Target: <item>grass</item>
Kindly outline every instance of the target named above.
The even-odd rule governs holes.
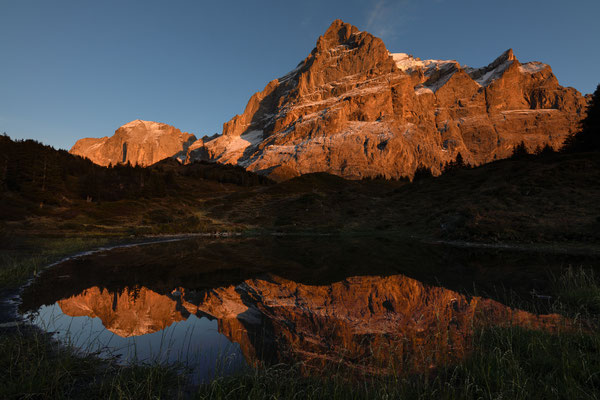
[[[0,254],[0,289],[15,288],[21,285],[36,274],[44,267],[69,255],[99,247],[115,241],[116,239],[89,237],[81,237],[77,238],[40,238],[28,239],[22,242],[9,247]]]
[[[351,376],[334,372],[323,376],[315,375],[303,376],[300,366],[279,365],[250,371],[240,375],[218,378],[192,391],[180,370],[173,367],[151,364],[139,364],[126,367],[119,366],[90,355],[82,356],[73,349],[60,346],[40,333],[4,335],[0,337],[0,366],[4,376],[0,384],[0,398],[86,398],[131,399],[181,398],[216,399],[431,399],[498,399],[502,398],[521,399],[598,399],[600,395],[600,335],[581,332],[554,334],[515,327],[503,328],[489,328],[479,332],[474,343],[475,350],[470,357],[457,365],[427,374],[408,376],[401,375],[353,380]]]
[[[440,399],[600,399],[600,334],[583,331],[555,334],[516,327],[490,328],[479,331],[473,344],[474,350],[470,356],[458,364],[425,374],[406,376],[401,375],[353,380],[348,375],[303,376],[299,367],[277,366],[255,371],[244,375],[219,378],[199,388],[197,398],[204,399]]]
[[[25,330],[0,336],[0,368],[2,375],[0,382],[0,398],[7,399],[34,398],[61,399],[75,398],[102,399],[144,399],[175,398],[183,396],[184,383],[183,376],[176,368],[157,364],[140,364],[124,367],[99,358],[92,354],[84,355],[72,348],[59,344],[38,331]]]
[[[553,290],[559,298],[560,303],[568,309],[572,313],[584,314],[587,318],[598,317],[600,313],[600,278],[590,269],[569,267],[563,274],[557,278],[553,279]]]

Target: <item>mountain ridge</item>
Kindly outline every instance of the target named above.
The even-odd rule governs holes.
[[[557,149],[576,129],[588,102],[574,89],[560,86],[550,67],[538,62],[520,64],[511,48],[487,66],[479,68],[462,67],[457,61],[419,60],[402,53],[390,54],[381,39],[337,19],[320,38],[310,55],[288,74],[267,84],[264,90],[252,96],[243,114],[234,117],[224,125],[222,136],[205,144],[212,161],[240,164],[250,170],[277,178],[278,171],[286,170],[279,178],[322,171],[353,179],[376,176],[395,178],[410,176],[422,165],[436,174],[459,153],[471,164],[477,165],[510,155],[515,146],[524,141],[530,151],[548,144]],[[240,148],[240,140],[247,142],[247,147]]]
[[[161,157],[174,157],[186,164],[199,160],[238,165],[276,180],[284,180],[306,173],[325,172],[351,179],[359,179],[380,176],[395,179],[413,175],[418,168],[427,168],[436,176],[460,153],[467,164],[478,165],[509,156],[522,141],[530,152],[548,145],[556,149],[561,147],[565,139],[576,131],[585,111],[587,99],[574,89],[560,86],[550,66],[537,61],[521,64],[510,48],[485,67],[472,68],[452,60],[421,60],[405,53],[391,53],[381,39],[340,20],[335,20],[323,35],[319,37],[312,52],[289,73],[268,83],[263,90],[251,96],[243,112],[223,124],[223,135],[195,140],[179,136],[168,151],[160,152]],[[92,139],[81,139],[70,152],[97,160],[101,158]],[[101,161],[125,159],[120,140],[111,156]],[[148,163],[147,158],[142,160],[128,159],[131,163]],[[151,153],[152,149],[144,148],[143,154]]]
[[[174,157],[185,161],[188,148],[194,143],[199,142],[195,135],[181,131],[173,126],[158,122],[136,119],[118,128],[113,136],[100,138],[85,138],[78,140],[69,152],[73,154],[89,158],[92,162],[104,166],[129,163],[133,165],[149,166],[169,157]]]

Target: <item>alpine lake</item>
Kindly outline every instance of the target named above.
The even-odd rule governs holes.
[[[347,369],[351,374],[366,375],[421,372],[456,362],[469,354],[474,331],[490,325],[519,325],[530,329],[555,330],[568,329],[571,321],[553,311],[552,282],[569,266],[593,267],[599,265],[598,256],[566,254],[562,252],[470,247],[437,243],[428,244],[400,237],[366,236],[266,236],[221,238],[197,237],[109,248],[73,256],[47,268],[23,290],[19,312],[56,339],[85,353],[92,353],[121,362],[175,363],[183,365],[198,383],[238,372],[244,369],[278,363],[300,365],[302,371],[319,373],[329,369]]]

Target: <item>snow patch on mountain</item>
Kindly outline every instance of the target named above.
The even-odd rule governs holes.
[[[432,89],[428,87],[422,86],[417,86],[415,89],[415,93],[417,96],[427,94],[432,94],[434,93]]]
[[[492,82],[501,77],[504,72],[513,62],[512,60],[507,60],[496,67],[486,72],[480,77],[474,80],[480,85],[484,87],[489,86]],[[478,69],[481,71],[482,69]]]
[[[251,146],[256,146],[262,141],[263,137],[263,130],[255,130],[243,134],[240,136],[231,137],[231,141],[226,146],[228,152],[242,151]]]
[[[414,88],[417,95],[434,93],[445,84],[458,69],[462,69],[469,74],[471,78],[481,86],[486,87],[501,77],[506,69],[511,66],[516,59],[511,50],[507,50],[491,64],[487,66],[479,68],[473,68],[465,65],[461,66],[456,60],[422,60],[406,53],[390,53],[397,67],[404,72],[409,73],[418,70],[422,70],[425,76],[430,80]],[[539,62],[530,62],[519,66],[520,73],[533,74],[539,72],[548,67],[546,64]]]
[[[441,69],[449,65],[455,65],[458,63],[454,60],[421,60],[420,58],[416,58],[411,55],[404,53],[393,53],[391,56],[399,69],[405,72],[411,72],[417,69],[424,69],[425,75],[430,75],[437,70]]]
[[[397,67],[402,71],[408,73],[421,69],[424,75],[428,80],[422,84],[415,87],[415,93],[418,95],[434,93],[444,85],[461,66],[456,60],[422,60],[405,53],[395,53],[391,55]]]
[[[534,61],[535,62],[530,62],[523,64],[519,66],[519,71],[522,73],[526,73],[531,74],[539,72],[543,70],[548,67],[548,65],[543,63]]]

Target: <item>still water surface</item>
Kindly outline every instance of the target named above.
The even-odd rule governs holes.
[[[550,290],[550,276],[568,265],[597,265],[597,260],[592,258],[491,250],[479,250],[424,244],[386,237],[364,237],[342,238],[263,237],[243,239],[194,239],[115,249],[68,260],[47,270],[24,293],[21,311],[37,325],[77,348],[126,361],[179,362],[191,367],[199,380],[208,380],[217,375],[230,374],[246,366],[265,365],[277,362],[300,363],[306,369],[320,370],[333,366],[369,374],[425,370],[456,361],[468,354],[470,342],[476,330],[484,326],[516,324],[535,329],[555,330],[569,323],[561,317],[550,313],[549,301],[543,296]]]

